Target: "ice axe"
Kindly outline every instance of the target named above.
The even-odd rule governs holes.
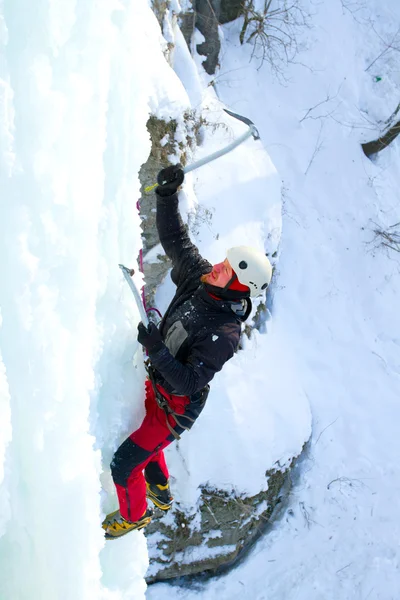
[[[140,293],[134,282],[132,278],[134,271],[133,269],[129,269],[123,265],[119,264],[123,274],[132,292],[139,311],[141,320],[146,327],[149,325],[149,321],[142,300]]]
[[[183,168],[185,174],[213,161],[230,152],[249,138],[251,137],[255,140],[261,139],[259,133],[253,122],[249,118],[245,117],[227,109],[222,109],[229,115],[244,123],[248,126],[248,130],[227,146]],[[150,192],[158,185],[157,183],[143,189],[146,192]]]
[[[198,168],[230,152],[235,148],[251,137],[255,140],[261,139],[259,133],[253,122],[249,118],[245,117],[227,109],[222,109],[229,115],[245,123],[248,127],[247,131],[240,136],[235,140],[225,147],[183,168],[185,174]],[[123,265],[119,264],[123,274],[132,292],[139,311],[142,322],[147,327],[149,323],[144,303],[144,299],[142,299],[139,291],[132,278],[134,271],[133,269],[129,269]],[[157,183],[148,187],[143,191],[148,192],[155,188],[158,184]]]

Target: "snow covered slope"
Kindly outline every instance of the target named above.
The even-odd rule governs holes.
[[[274,301],[274,334],[290,339],[302,385],[311,403],[314,423],[312,442],[298,487],[293,492],[289,508],[272,533],[258,544],[242,565],[224,577],[190,589],[154,585],[146,594],[150,600],[168,593],[169,598],[240,599],[244,594],[253,600],[397,600],[400,588],[399,551],[400,469],[399,465],[400,377],[399,347],[400,341],[400,284],[399,255],[380,246],[373,229],[386,228],[399,222],[400,153],[398,140],[373,163],[363,155],[359,142],[377,138],[379,120],[383,124],[399,103],[398,51],[388,47],[398,31],[400,8],[396,0],[384,2],[352,3],[334,1],[308,5],[314,14],[306,50],[299,56],[299,64],[289,66],[284,86],[270,75],[267,65],[257,71],[258,63],[249,63],[251,48],[238,46],[239,22],[225,26],[221,69],[215,79],[218,95],[236,111],[248,114],[257,124],[266,147],[284,183],[285,201],[279,275]]]

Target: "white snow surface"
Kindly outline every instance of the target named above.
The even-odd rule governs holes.
[[[240,598],[245,592],[251,599],[395,599],[399,589],[399,411],[400,376],[399,257],[373,243],[375,223],[385,228],[399,221],[399,147],[397,141],[373,163],[364,157],[359,144],[378,135],[377,122],[386,120],[398,104],[399,78],[395,50],[384,45],[395,36],[400,9],[396,0],[355,5],[337,0],[311,5],[312,25],[298,64],[289,66],[283,84],[251,58],[251,47],[238,45],[239,20],[222,28],[221,68],[213,79],[203,73],[200,57],[191,58],[177,24],[178,1],[171,4],[163,38],[148,0],[51,2],[0,1],[0,270],[0,600],[50,600],[172,598]],[[192,589],[155,584],[146,591],[147,547],[142,531],[105,544],[100,524],[105,513],[117,507],[108,466],[115,449],[143,419],[143,360],[135,338],[139,315],[117,263],[136,267],[141,238],[136,203],[140,187],[138,172],[151,150],[146,124],[149,114],[178,119],[178,131],[183,131],[182,116],[187,109],[203,110],[209,123],[194,160],[227,144],[245,129],[221,111],[224,105],[254,119],[263,142],[250,140],[227,156],[187,176],[181,199],[182,212],[202,253],[214,263],[223,259],[227,247],[240,242],[262,247],[272,255],[280,243],[266,332],[255,334],[215,378],[207,405],[194,429],[166,451],[175,497],[189,512],[195,509],[200,485],[207,484],[249,495],[266,487],[265,471],[296,456],[310,433],[311,408],[314,422],[312,442],[284,516],[241,565],[225,576]],[[159,308],[164,311],[174,288],[167,277],[157,296]],[[165,60],[166,40],[175,42],[174,71]]]
[[[313,417],[313,436],[301,469],[299,484],[292,490],[288,507],[269,535],[257,543],[246,559],[228,574],[197,585],[178,587],[159,584],[150,587],[146,597],[223,599],[282,600],[393,600],[399,598],[400,582],[399,562],[400,538],[399,512],[400,478],[399,456],[400,382],[399,255],[380,246],[373,232],[378,227],[386,228],[399,222],[400,146],[398,140],[371,162],[364,156],[359,143],[376,138],[397,105],[400,81],[397,66],[398,52],[388,46],[396,35],[400,12],[398,1],[351,3],[335,1],[310,4],[313,26],[298,61],[284,73],[286,80],[277,81],[267,66],[250,60],[251,48],[238,45],[241,21],[224,26],[220,68],[214,80],[218,97],[235,110],[250,117],[258,126],[263,141],[284,184],[283,232],[273,308],[273,336],[289,342],[299,383],[310,401]],[[278,356],[275,365],[282,375],[285,364]],[[290,367],[284,375],[291,377]],[[265,388],[270,386],[266,375]]]

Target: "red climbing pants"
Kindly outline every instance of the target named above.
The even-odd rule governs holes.
[[[146,414],[140,427],[127,438],[117,450],[111,463],[111,469],[118,496],[121,515],[127,520],[133,522],[139,520],[145,512],[147,507],[146,498],[146,479],[149,483],[165,485],[168,481],[169,475],[163,451],[175,438],[168,428],[166,423],[167,415],[157,404],[153,387],[150,381],[146,380],[145,389],[146,393],[145,404]],[[157,386],[158,389],[167,400],[172,410],[178,414],[184,415],[190,400],[188,396],[178,396],[167,393],[161,386]],[[172,428],[182,431],[177,425],[175,419],[169,414],[168,419]]]

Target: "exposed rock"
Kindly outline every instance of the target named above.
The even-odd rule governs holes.
[[[197,51],[202,55],[206,56],[206,59],[203,63],[203,67],[208,74],[214,74],[218,64],[218,60],[220,49],[220,42],[218,28],[219,24],[220,0],[196,0],[195,4],[196,20],[196,26],[205,38],[205,41],[197,46]]]
[[[141,183],[140,214],[142,218],[144,264],[143,268],[146,284],[145,288],[146,304],[149,307],[154,305],[154,296],[157,287],[161,282],[171,266],[170,262],[160,245],[160,252],[150,261],[146,262],[146,255],[159,244],[159,240],[156,225],[156,199],[154,191],[146,193],[143,189],[156,183],[159,170],[171,165],[171,157],[177,157],[172,161],[174,164],[178,160],[184,167],[187,161],[187,155],[197,142],[201,127],[206,121],[194,111],[187,111],[179,122],[174,119],[168,121],[152,116],[148,119],[147,126],[152,144],[151,152],[147,161],[142,166],[139,173],[139,178]],[[176,141],[176,135],[180,141]]]
[[[170,5],[170,0],[152,0],[152,9],[153,11],[156,16],[162,30],[163,24],[163,22],[166,11],[169,9]]]
[[[226,23],[235,19],[240,15],[243,3],[243,0],[192,0],[193,10],[188,10],[179,14],[179,25],[189,48],[191,47],[191,37],[196,26],[206,40],[197,46],[198,53],[203,55],[207,58],[203,63],[204,68],[208,74],[214,74],[218,64],[218,60],[220,49],[220,42],[218,29],[218,25]],[[152,7],[162,30],[165,15],[170,6],[170,0],[152,0]],[[168,61],[171,62],[170,56],[173,50],[173,44],[170,40],[164,50]]]
[[[197,46],[197,51],[202,55],[206,56],[206,60],[203,63],[203,67],[209,75],[214,74],[217,67],[220,49],[220,43],[218,26],[231,21],[239,17],[241,13],[244,0],[195,0],[194,4],[196,16],[195,24],[206,40]]]
[[[232,21],[239,17],[242,11],[243,5],[245,0],[221,0],[220,5],[219,19],[219,23],[222,24]]]
[[[193,10],[189,12],[180,13],[179,18],[179,26],[181,31],[188,46],[189,50],[191,50],[191,38],[195,28],[196,24],[196,16]]]
[[[220,490],[211,489],[206,487],[202,489],[199,506],[200,526],[196,525],[198,521],[194,515],[189,517],[178,508],[170,515],[154,520],[146,529],[150,559],[148,583],[207,572],[212,574],[233,565],[267,527],[283,499],[287,497],[291,487],[290,475],[295,459],[285,470],[272,470],[266,473],[268,480],[268,490],[260,492],[251,498],[239,497]]]
[[[191,38],[196,26],[206,40],[197,46],[197,51],[207,59],[202,64],[208,74],[214,74],[218,64],[218,60],[220,49],[220,41],[219,37],[218,26],[236,19],[241,13],[244,0],[192,0],[193,10],[187,10],[179,14],[179,25],[189,48],[191,47]],[[163,31],[164,15],[170,7],[170,0],[152,0],[152,8]],[[165,51],[167,59],[170,61],[170,55],[173,49],[173,42],[168,42]]]
[[[141,184],[140,213],[142,220],[143,255],[145,255],[159,243],[156,225],[156,199],[154,191],[145,193],[145,188],[154,184],[157,180],[157,175],[160,169],[169,165],[168,155],[175,153],[175,144],[174,137],[177,126],[176,120],[166,121],[151,115],[147,123],[147,128],[150,134],[152,144],[152,148],[147,162],[143,164],[139,172],[139,177]],[[143,270],[146,284],[145,286],[146,306],[154,306],[154,296],[156,288],[161,282],[170,267],[170,262],[161,249],[160,253],[157,257],[159,261],[148,263],[144,261]]]

